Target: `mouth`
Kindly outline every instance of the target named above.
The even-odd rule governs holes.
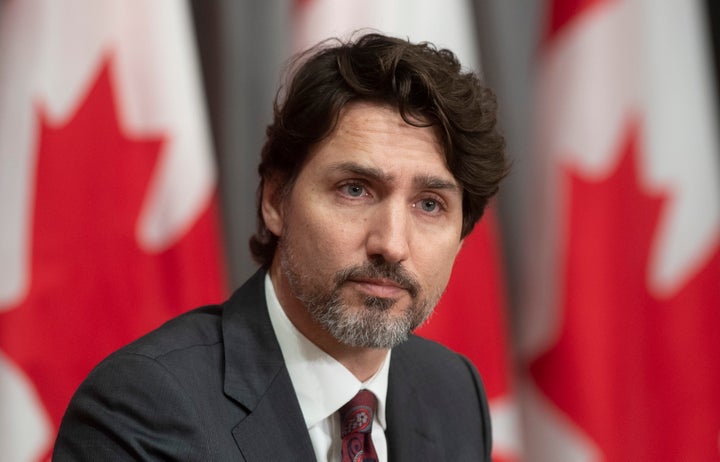
[[[372,297],[390,299],[397,299],[409,291],[400,284],[392,280],[383,278],[360,278],[358,279],[352,279],[348,281],[354,285],[360,292]]]

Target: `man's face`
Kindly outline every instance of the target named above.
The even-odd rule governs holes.
[[[461,246],[462,190],[447,167],[437,137],[431,128],[420,128],[407,125],[393,108],[366,103],[354,103],[345,108],[333,133],[311,151],[290,192],[272,203],[271,197],[280,197],[277,190],[265,190],[263,210],[268,228],[280,238],[271,273],[281,303],[295,324],[312,340],[316,329],[323,330],[342,344],[355,347],[389,348],[404,340],[432,311],[448,282],[454,260]],[[309,317],[311,322],[297,318]]]

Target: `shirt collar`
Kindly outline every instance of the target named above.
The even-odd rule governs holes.
[[[382,428],[386,429],[385,415],[390,355],[389,350],[382,366],[375,375],[365,382],[361,382],[339,362],[319,348],[296,329],[283,310],[276,295],[269,273],[267,273],[265,279],[265,294],[271,323],[275,333],[308,429],[336,412],[362,389],[368,389],[377,397],[378,405],[376,417]]]

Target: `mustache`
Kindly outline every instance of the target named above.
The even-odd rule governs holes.
[[[416,278],[406,269],[399,263],[377,262],[369,261],[363,264],[343,269],[337,272],[335,276],[335,282],[338,287],[351,280],[362,279],[386,279],[392,281],[397,284],[408,292],[412,298],[416,298],[420,290],[420,285]]]

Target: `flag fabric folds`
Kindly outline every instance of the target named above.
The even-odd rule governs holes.
[[[184,310],[206,303],[220,301],[226,292],[220,250],[215,193],[216,178],[187,4],[173,0],[145,2],[74,0],[69,1],[31,0],[3,3],[0,13],[0,217],[0,379],[0,460],[31,461],[48,459],[63,411],[81,380],[101,358]]]
[[[523,388],[529,453],[531,461],[720,460],[720,338],[714,331],[720,323],[720,180],[718,119],[702,5],[698,1],[676,2],[566,0],[548,2],[549,29],[540,48],[536,114],[536,158],[531,159],[536,182],[532,194],[534,215],[528,217],[525,266],[530,270],[521,313],[521,353],[527,362],[527,381]]]
[[[506,306],[503,271],[500,261],[499,241],[494,211],[491,207],[471,235],[467,237],[456,262],[448,288],[429,323],[420,330],[418,334],[434,339],[469,357],[480,370],[489,398],[494,440],[493,457],[497,462],[519,460],[520,450],[516,405],[510,378],[510,356],[506,326]],[[299,51],[330,37],[347,39],[363,32],[376,31],[415,41],[428,41],[439,47],[452,49],[466,68],[480,70],[473,9],[470,2],[462,0],[441,3],[430,0],[341,2],[329,0],[304,0],[295,2],[294,21],[294,50]]]

